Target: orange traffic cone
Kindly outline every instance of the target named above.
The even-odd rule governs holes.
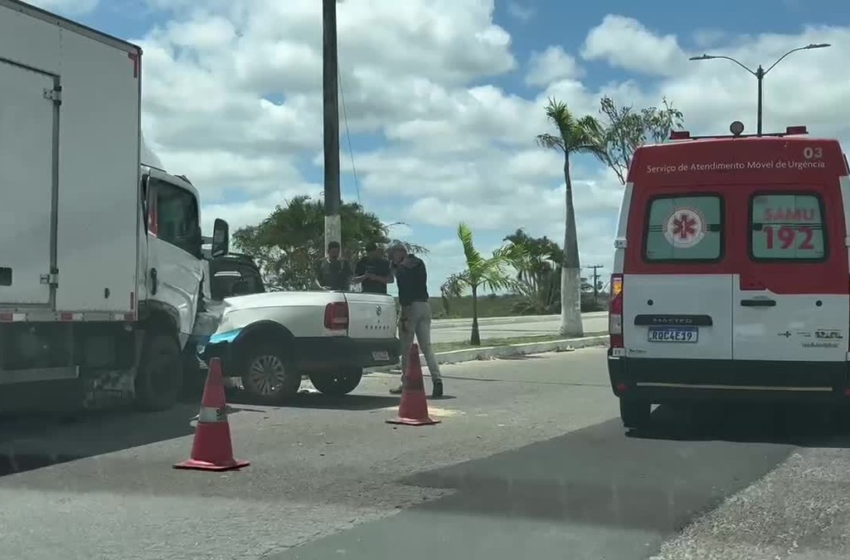
[[[233,455],[231,438],[228,420],[221,363],[219,358],[214,358],[210,361],[208,375],[205,386],[191,453],[191,458],[175,465],[174,468],[215,471],[222,471],[236,469],[248,466],[250,462],[236,460]]]
[[[429,416],[423,380],[422,370],[419,355],[419,346],[414,342],[409,349],[409,356],[398,414],[397,418],[385,421],[389,423],[416,426],[438,424],[440,420],[434,420]]]

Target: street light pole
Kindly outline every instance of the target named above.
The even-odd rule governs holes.
[[[765,76],[784,59],[791,54],[799,51],[817,49],[830,47],[832,45],[825,43],[811,44],[790,50],[780,57],[769,67],[765,70],[761,65],[754,71],[737,60],[728,56],[720,55],[712,55],[704,54],[700,56],[689,57],[689,60],[696,61],[722,59],[728,60],[738,65],[752,75],[757,79],[757,135],[761,136],[763,132],[762,121],[763,123],[763,81]]]

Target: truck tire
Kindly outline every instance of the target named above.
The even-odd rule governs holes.
[[[251,400],[259,404],[270,405],[280,404],[298,393],[301,383],[301,376],[279,344],[264,343],[256,346],[247,351],[241,367],[243,390],[250,396]]]
[[[183,360],[178,341],[171,335],[153,332],[147,335],[143,345],[142,354],[135,382],[136,398],[136,403],[141,409],[150,411],[165,410],[177,403],[181,395],[183,386]]]
[[[624,427],[631,429],[637,429],[645,427],[649,424],[651,413],[652,403],[642,400],[619,398],[620,415]]]
[[[197,356],[196,345],[189,343],[184,350],[182,355],[183,367],[183,375],[184,379],[183,384],[181,398],[193,403],[201,398],[205,384],[207,371],[201,369],[201,363]]]
[[[340,396],[345,395],[353,391],[360,384],[363,373],[363,368],[347,368],[340,371],[331,373],[326,372],[310,374],[310,380],[316,389],[323,394],[330,396]]]

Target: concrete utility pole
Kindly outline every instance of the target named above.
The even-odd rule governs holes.
[[[341,231],[340,208],[341,203],[340,184],[339,137],[338,72],[336,5],[337,0],[323,0],[323,110],[324,124],[323,128],[324,144],[324,206],[325,210],[324,235],[325,247],[332,241],[341,242]]]
[[[595,265],[585,267],[593,270],[592,278],[592,282],[594,298],[595,303],[598,299],[598,292],[599,278],[600,276],[597,271],[599,269],[604,268],[604,265]]]

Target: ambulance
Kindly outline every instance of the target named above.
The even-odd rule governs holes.
[[[609,315],[610,342],[607,360],[612,391],[619,398],[621,418],[626,428],[638,428],[649,422],[652,405],[679,401],[720,400],[850,401],[850,355],[848,349],[850,318],[850,269],[848,263],[850,208],[850,180],[847,160],[837,140],[809,138],[806,127],[788,127],[784,133],[757,136],[743,135],[743,124],[734,122],[729,136],[693,137],[686,131],[675,131],[667,143],[640,147],[633,156],[617,226]]]

